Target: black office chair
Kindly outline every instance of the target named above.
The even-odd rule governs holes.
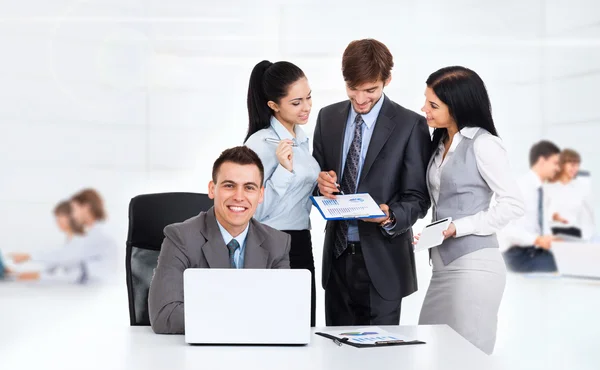
[[[131,199],[129,207],[129,227],[126,245],[126,275],[131,326],[139,326],[150,325],[148,310],[148,292],[164,237],[163,230],[167,225],[183,221],[197,215],[202,211],[207,211],[214,203],[206,194],[190,193],[160,193],[154,194],[139,195]]]

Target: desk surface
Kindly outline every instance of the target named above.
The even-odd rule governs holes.
[[[156,335],[147,327],[128,327],[127,308],[123,301],[126,297],[124,290],[117,288],[58,286],[46,287],[9,283],[0,285],[0,322],[2,326],[0,337],[0,356],[3,368],[18,369],[46,368],[75,369],[200,369],[328,369],[488,369],[494,368],[493,358],[488,357],[446,326],[407,326],[383,327],[387,330],[426,341],[426,345],[418,345],[360,349],[349,346],[338,346],[328,339],[313,334],[308,346],[187,346],[182,335]]]

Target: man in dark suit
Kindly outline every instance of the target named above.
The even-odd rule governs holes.
[[[232,268],[289,269],[290,236],[252,219],[257,206],[263,199],[263,185],[264,169],[258,156],[249,148],[242,146],[224,151],[213,166],[213,179],[209,184],[209,197],[214,200],[214,205],[211,209],[185,221],[167,226],[164,231],[165,236],[149,292],[149,315],[152,328],[157,333],[184,333],[184,308],[183,271],[188,268]]]
[[[314,135],[314,155],[322,170],[318,179],[319,194],[333,198],[341,190],[344,194],[369,193],[385,213],[385,217],[352,221],[331,221],[327,223],[324,247],[322,282],[325,292],[326,325],[331,326],[358,325],[399,325],[401,299],[417,290],[417,286],[411,227],[420,218],[424,217],[431,203],[426,184],[426,169],[431,153],[430,134],[424,117],[393,102],[383,94],[383,88],[390,83],[393,58],[387,47],[379,41],[367,39],[351,42],[343,53],[342,70],[349,100],[325,107],[319,113]]]

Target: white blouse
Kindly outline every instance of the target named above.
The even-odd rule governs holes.
[[[476,138],[474,144],[474,150],[478,169],[481,175],[495,195],[495,203],[486,211],[481,211],[476,214],[452,221],[456,228],[456,237],[468,235],[491,235],[502,229],[511,221],[524,215],[524,206],[520,190],[517,183],[512,174],[506,151],[500,139],[490,134],[483,134]],[[480,128],[474,127],[466,127],[456,133],[446,156],[443,160],[444,143],[440,142],[428,174],[428,179],[432,198],[437,202],[440,191],[441,174],[446,164],[451,158],[456,148],[465,137],[472,139],[476,135]]]
[[[550,210],[550,218],[555,212],[569,222],[567,224],[551,221],[551,227],[574,227],[579,228],[582,232],[582,238],[589,241],[595,232],[595,224],[592,200],[592,193],[588,182],[577,178],[565,184],[558,182],[546,185],[547,197],[549,198]]]

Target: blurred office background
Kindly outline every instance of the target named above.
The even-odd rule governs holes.
[[[600,174],[600,162],[596,158],[600,124],[596,93],[600,84],[600,4],[595,0],[395,0],[347,1],[225,0],[218,2],[182,0],[53,0],[1,0],[0,5],[0,149],[0,224],[3,251],[36,251],[62,245],[63,237],[54,225],[51,210],[58,201],[85,187],[96,187],[104,197],[109,215],[109,230],[125,251],[128,200],[141,193],[177,191],[206,192],[213,161],[223,149],[241,144],[245,135],[247,83],[251,69],[259,60],[289,60],[304,69],[313,90],[313,109],[307,130],[311,136],[319,108],[346,98],[340,68],[343,49],[354,39],[372,37],[384,42],[396,57],[392,84],[384,91],[391,99],[418,112],[423,103],[424,81],[431,72],[446,65],[464,65],[477,71],[486,83],[490,93],[495,121],[507,148],[516,176],[527,171],[529,146],[541,139],[551,139],[562,148],[571,147],[583,155],[582,169]],[[553,330],[554,315],[541,314],[551,324],[536,323],[531,330],[514,328],[524,305],[537,303],[515,289],[530,282],[509,279],[500,319],[497,356],[517,356],[520,340],[535,341]],[[420,291],[405,300],[401,323],[415,325],[431,272],[425,253],[418,256]],[[324,221],[313,211],[313,240],[319,277]],[[320,289],[318,325],[323,325],[323,295]],[[593,181],[594,193],[600,192],[600,181]],[[122,309],[126,318],[126,297],[123,293]],[[596,214],[600,214],[600,202],[595,199]],[[573,350],[573,354],[585,353],[585,347]],[[426,220],[421,220],[414,229],[418,231]],[[539,349],[550,354],[553,346]]]

